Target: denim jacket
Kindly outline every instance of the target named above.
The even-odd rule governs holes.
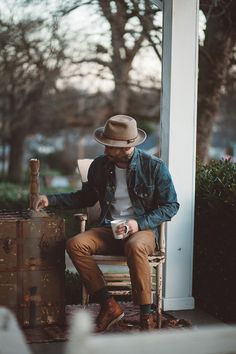
[[[177,213],[179,206],[174,186],[169,172],[164,162],[160,159],[135,148],[127,173],[127,183],[128,191],[136,218],[140,230],[152,229],[158,237],[158,226],[165,221],[169,221]],[[81,190],[71,193],[65,193],[50,195],[48,197],[49,201],[49,205],[71,209],[82,208],[94,205],[98,200],[101,207],[100,224],[104,225],[111,203],[113,200],[116,187],[114,163],[109,160],[107,156],[101,155],[94,160],[91,165],[88,172],[88,182],[84,183]]]

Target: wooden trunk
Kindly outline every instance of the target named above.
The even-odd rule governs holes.
[[[10,213],[2,212],[0,215],[0,305],[10,308],[16,315],[21,326],[32,326],[55,324],[61,324],[64,322],[65,304],[65,298],[64,294],[65,284],[65,256],[64,233],[64,220],[54,215],[49,215],[45,217],[29,218],[27,212],[19,213]]]

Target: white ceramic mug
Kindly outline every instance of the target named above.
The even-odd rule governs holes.
[[[111,221],[111,225],[113,233],[115,239],[122,239],[126,237],[128,235],[129,231],[128,225],[127,225],[125,220],[119,219]],[[118,225],[122,225],[124,226],[126,230],[125,233],[121,234],[117,234],[117,229],[116,231],[117,226],[120,226]]]

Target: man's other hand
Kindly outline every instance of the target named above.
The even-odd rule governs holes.
[[[46,195],[40,195],[34,199],[33,202],[33,209],[36,211],[40,211],[40,209],[47,207],[49,204],[48,199]]]
[[[130,235],[131,235],[139,231],[139,226],[136,220],[132,219],[129,219],[131,220],[128,220],[126,224],[128,225],[129,236]]]

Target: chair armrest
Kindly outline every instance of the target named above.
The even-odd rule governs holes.
[[[165,254],[165,222],[164,222],[160,225],[160,229],[159,244],[159,249],[161,253]]]
[[[75,216],[74,217],[78,218],[80,222],[80,232],[84,232],[86,228],[86,224],[88,217],[86,213],[77,213],[73,215]]]

